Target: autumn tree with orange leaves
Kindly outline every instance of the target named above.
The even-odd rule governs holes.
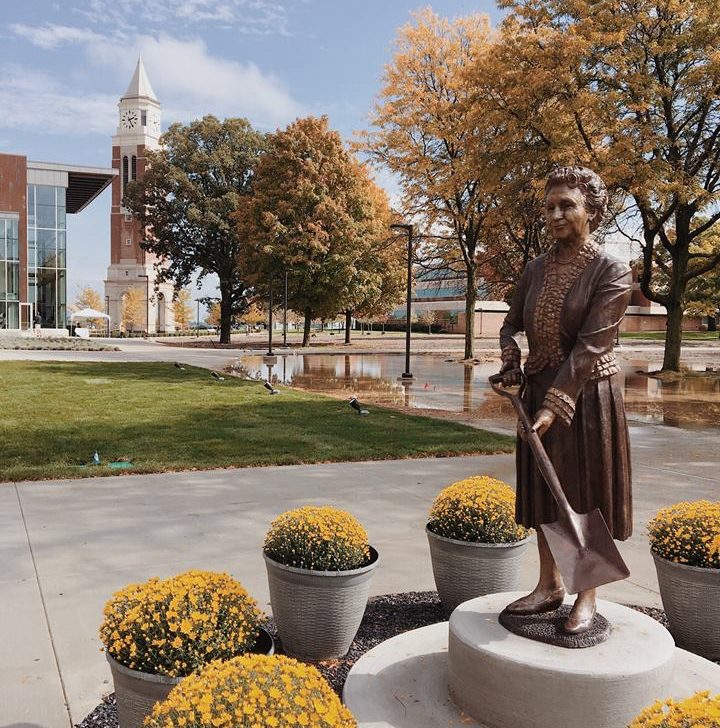
[[[473,128],[469,118],[470,87],[468,70],[491,43],[492,35],[488,16],[478,14],[450,21],[426,9],[415,14],[412,22],[400,29],[392,62],[386,68],[382,87],[372,120],[375,128],[363,136],[361,145],[375,163],[385,166],[399,177],[403,192],[403,211],[406,216],[419,221],[426,230],[434,233],[431,257],[445,265],[462,264],[466,279],[465,359],[474,357],[474,314],[477,295],[477,257],[482,247],[483,230],[492,202],[493,171],[470,163],[468,157],[471,143],[478,144],[483,141],[472,136],[491,136],[494,130],[483,127]]]
[[[257,293],[263,301],[267,301],[271,276],[274,281],[275,304],[279,303],[285,270],[289,270],[288,300],[290,308],[305,317],[303,347],[309,343],[311,321],[315,318],[331,319],[343,312],[369,309],[392,301],[400,287],[396,279],[402,269],[393,261],[397,246],[388,234],[390,212],[386,195],[369,177],[366,171],[347,150],[338,133],[330,129],[326,118],[306,117],[267,137],[267,150],[255,169],[253,194],[235,216],[237,236],[245,241],[240,257],[244,268],[254,271],[251,278]]]
[[[501,0],[500,5],[511,12],[504,21],[501,38],[493,55],[497,93],[487,101],[524,132],[528,154],[545,153],[551,162],[584,164],[599,172],[611,189],[621,194],[628,207],[621,221],[626,230],[635,224],[643,258],[640,286],[646,297],[667,309],[667,330],[663,370],[679,370],[683,319],[688,286],[718,267],[720,254],[697,244],[720,223],[720,60],[716,47],[720,32],[720,10],[715,0],[599,0],[590,4],[584,0]],[[482,70],[478,85],[486,83]]]

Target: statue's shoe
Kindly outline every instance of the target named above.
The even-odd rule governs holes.
[[[506,612],[510,614],[523,616],[541,614],[551,612],[556,610],[562,605],[565,594],[564,590],[555,590],[543,596],[534,594],[521,598],[511,603],[505,607]]]
[[[593,605],[592,611],[587,612],[583,609],[579,609],[577,615],[573,611],[563,625],[563,629],[566,634],[573,635],[577,635],[582,634],[590,630],[596,613],[596,607]]]

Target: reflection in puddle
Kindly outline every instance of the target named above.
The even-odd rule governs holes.
[[[430,355],[417,355],[412,358],[413,381],[407,384],[399,380],[404,364],[404,354],[373,354],[301,355],[279,355],[275,365],[264,364],[262,356],[243,356],[234,368],[252,378],[262,379],[315,391],[358,396],[362,402],[463,413],[473,418],[511,425],[515,419],[511,404],[492,393],[487,383],[488,377],[497,372],[498,361],[468,365]],[[720,375],[696,376],[673,381],[662,381],[645,374],[658,367],[643,360],[634,360],[623,365],[625,399],[629,419],[681,427],[704,426],[720,426]]]

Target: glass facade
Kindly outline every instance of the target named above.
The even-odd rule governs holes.
[[[10,328],[14,329],[19,328],[19,237],[18,232],[19,228],[18,217],[12,215],[0,214],[0,329]]]
[[[40,326],[48,328],[63,328],[66,324],[66,191],[64,187],[30,184],[27,189],[28,241],[28,301],[34,304],[36,314],[40,320]]]

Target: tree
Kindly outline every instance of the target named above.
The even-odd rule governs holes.
[[[372,121],[377,129],[364,136],[364,148],[376,163],[384,165],[399,176],[403,187],[403,211],[406,216],[420,218],[428,229],[440,232],[432,256],[447,265],[461,261],[466,275],[466,306],[465,359],[474,357],[474,314],[477,295],[477,256],[481,249],[483,230],[492,202],[492,170],[468,164],[470,144],[478,145],[492,129],[471,124],[469,99],[472,91],[468,71],[491,42],[491,31],[488,16],[478,14],[450,21],[439,17],[428,9],[415,14],[413,23],[400,29],[393,61],[386,69],[382,91]]]
[[[79,289],[72,307],[72,312],[84,309],[91,309],[97,311],[103,311],[104,307],[102,297],[100,293],[90,286],[86,286]],[[99,318],[87,319],[97,327],[106,325],[105,319]]]
[[[720,251],[699,251],[697,242],[720,222],[720,64],[716,49],[720,26],[720,14],[715,0],[601,0],[591,3],[574,0],[502,0],[502,6],[511,10],[503,31],[504,82],[520,84],[506,111],[525,126],[529,145],[544,145],[553,160],[584,163],[599,172],[610,187],[624,193],[629,207],[622,220],[628,228],[636,218],[643,260],[640,282],[643,295],[667,309],[667,329],[663,370],[679,370],[683,316],[688,286],[720,265]]]
[[[175,324],[181,329],[185,329],[189,328],[192,315],[192,300],[190,290],[183,288],[176,292],[173,303]]]
[[[305,316],[303,346],[308,345],[311,321],[315,318],[332,319],[340,312],[365,303],[370,298],[380,296],[382,274],[375,263],[384,239],[387,244],[387,201],[370,180],[365,170],[347,151],[338,133],[329,129],[327,117],[297,119],[285,129],[268,136],[268,149],[256,168],[253,195],[235,216],[238,237],[246,242],[240,253],[242,260],[255,271],[252,281],[262,301],[267,301],[270,281],[274,281],[275,304],[279,302],[284,271],[289,270],[289,307]]]
[[[220,305],[218,301],[214,301],[208,305],[205,320],[208,325],[216,327],[220,325],[221,318],[221,314]]]
[[[417,319],[420,324],[428,326],[428,334],[432,334],[432,325],[436,323],[438,319],[438,312],[434,310],[428,309],[423,309],[418,313],[418,317]]]
[[[158,269],[158,280],[172,280],[177,288],[186,285],[197,272],[199,283],[209,272],[218,275],[220,298],[220,342],[229,343],[232,316],[242,313],[250,304],[250,290],[242,275],[243,268],[238,266],[241,242],[230,216],[239,209],[242,200],[251,194],[253,170],[265,146],[264,137],[244,119],[227,119],[221,122],[211,115],[187,125],[173,124],[161,139],[162,147],[159,151],[146,152],[148,167],[142,179],[128,185],[123,204],[130,210],[148,232],[142,248],[157,254],[163,263]]]
[[[132,331],[145,327],[147,318],[147,302],[143,291],[139,288],[134,287],[129,289],[122,294],[122,306],[121,310],[122,324],[125,330]]]

